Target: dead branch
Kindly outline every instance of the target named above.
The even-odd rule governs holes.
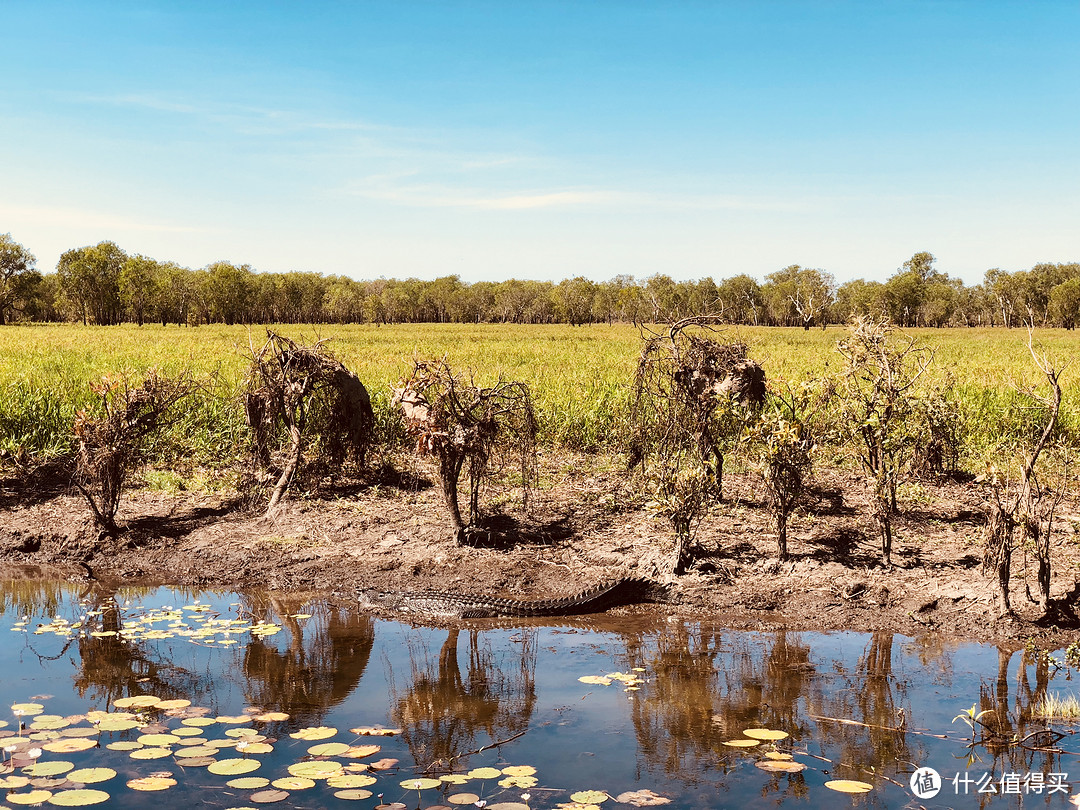
[[[152,369],[138,386],[132,386],[125,376],[105,376],[100,383],[92,383],[91,387],[99,399],[102,415],[95,416],[82,409],[76,413],[74,431],[78,446],[76,465],[75,484],[88,503],[96,523],[107,532],[114,535],[119,531],[115,519],[126,478],[144,450],[148,440],[171,419],[173,406],[193,391],[193,382],[185,375],[175,378],[162,377]]]
[[[373,442],[374,418],[368,393],[360,380],[325,348],[326,340],[319,340],[308,347],[267,329],[267,340],[260,349],[253,351],[244,398],[245,418],[252,432],[251,473],[246,487],[250,501],[256,500],[260,486],[276,475],[266,514],[274,512],[300,469],[305,445],[314,440],[320,440],[327,463],[339,469],[348,458],[362,465],[367,451]]]
[[[480,517],[480,496],[482,487],[492,476],[491,462],[499,456],[514,456],[519,466],[524,508],[528,509],[530,492],[536,481],[536,441],[537,423],[528,387],[524,383],[500,381],[488,389],[460,379],[444,360],[414,361],[413,373],[394,389],[393,403],[401,408],[408,430],[416,439],[417,453],[436,456],[443,493],[457,541],[466,542],[478,525]],[[459,483],[464,469],[468,479],[468,520],[463,519],[459,496]]]

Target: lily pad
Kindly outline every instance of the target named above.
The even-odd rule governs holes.
[[[795,773],[800,772],[806,769],[806,764],[789,760],[775,760],[767,759],[755,763],[756,767],[767,772],[774,772]]]
[[[197,746],[183,747],[176,750],[173,754],[178,758],[194,758],[208,756],[213,756],[217,754],[218,749],[210,746],[201,745]]]
[[[537,778],[533,776],[510,776],[499,780],[498,784],[504,788],[508,788],[528,789],[534,787],[538,784]]]
[[[249,743],[242,743],[237,745],[237,750],[247,754],[260,754],[271,753],[274,749],[272,745],[264,742],[253,742]]]
[[[238,758],[219,760],[208,767],[209,772],[220,775],[229,775],[233,776],[248,773],[259,768],[261,764],[259,760],[251,759],[239,759]]]
[[[536,774],[536,770],[535,767],[527,765],[519,765],[515,766],[509,766],[502,769],[501,774],[508,776],[532,776]]]
[[[618,795],[615,800],[620,803],[629,804],[639,807],[650,806],[657,806],[671,803],[671,799],[660,795],[648,789],[639,789],[641,790],[625,792]]]
[[[275,789],[267,789],[269,790],[258,791],[250,796],[250,801],[257,803],[274,803],[282,801],[291,795],[286,791]]]
[[[828,781],[824,783],[825,787],[835,791],[851,794],[859,794],[869,792],[873,789],[873,785],[862,781],[841,779]]]
[[[468,805],[473,804],[481,798],[477,794],[464,792],[449,795],[446,800],[449,803],[455,805]]]
[[[131,779],[126,783],[128,787],[134,790],[148,792],[165,790],[176,785],[177,781],[170,777],[151,777],[146,777]]]
[[[369,798],[372,796],[372,792],[364,789],[348,789],[335,792],[334,797],[345,800],[361,800]]]
[[[63,761],[50,761],[48,762],[39,762],[24,769],[24,773],[33,777],[41,777],[54,776],[71,771],[74,767],[74,763]]]
[[[59,792],[52,795],[48,800],[52,805],[73,807],[95,805],[105,802],[110,798],[110,794],[101,790],[89,789],[74,789]]]
[[[416,778],[404,780],[399,784],[407,790],[426,790],[436,788],[442,784],[439,779],[427,778]]]
[[[338,742],[331,742],[329,743],[322,743],[311,746],[307,749],[308,753],[312,756],[339,756],[345,754],[350,748],[349,744]]]
[[[351,789],[356,788],[362,788],[376,783],[377,779],[367,774],[345,774],[347,775],[333,776],[327,779],[327,786],[331,788]]]
[[[291,775],[304,777],[314,779],[323,779],[342,774],[343,770],[341,764],[335,761],[308,761],[291,764],[287,769]]]
[[[288,720],[290,716],[288,713],[282,712],[266,712],[252,716],[253,719],[260,722],[271,722]]]
[[[117,772],[111,768],[103,767],[96,767],[70,771],[66,776],[69,781],[85,784],[92,784],[106,781],[117,776]]]
[[[352,758],[362,758],[373,755],[381,750],[381,746],[377,745],[361,745],[357,746],[351,746],[340,755]]]
[[[182,725],[197,727],[204,727],[213,725],[217,722],[215,719],[206,717],[189,717],[180,721]]]
[[[496,778],[502,775],[501,771],[499,769],[491,767],[483,767],[479,768],[473,769],[466,774],[473,779],[489,779]]]
[[[291,738],[302,740],[313,741],[327,739],[337,734],[337,728],[321,726],[319,727],[309,727],[290,734]]]
[[[583,804],[598,805],[605,801],[609,798],[607,794],[601,791],[593,790],[586,790],[573,793],[570,797],[571,801]]]
[[[447,774],[439,776],[439,780],[445,783],[457,785],[468,783],[469,779],[466,775],[460,774]]]
[[[350,732],[361,736],[393,736],[401,733],[401,729],[384,728],[380,726],[373,726],[369,727],[359,727],[350,729]]]
[[[279,778],[275,780],[271,783],[273,787],[282,790],[302,790],[314,787],[316,783],[314,780],[304,777],[291,776]]]
[[[152,747],[148,748],[141,748],[130,752],[129,758],[140,760],[150,760],[164,758],[169,756],[173,753],[170,749],[158,747]]]
[[[101,720],[98,724],[98,730],[104,732],[115,732],[129,730],[139,727],[140,723],[134,719],[118,718],[108,718]]]
[[[752,739],[736,739],[734,740],[724,741],[723,744],[730,747],[745,748],[755,747],[755,746],[759,745],[759,741]]]
[[[147,746],[158,747],[162,747],[180,742],[180,738],[171,734],[146,734],[137,738],[137,740]]]
[[[265,787],[270,784],[270,779],[263,777],[240,777],[240,778],[229,780],[226,784],[230,787],[238,789],[249,789],[253,790]]]
[[[768,741],[776,741],[784,739],[789,736],[788,732],[777,730],[758,728],[744,730],[744,735],[753,739]]]
[[[74,753],[90,749],[96,747],[97,743],[93,740],[82,738],[64,738],[52,741],[43,744],[42,748],[47,751],[54,753]]]
[[[13,804],[29,805],[40,804],[50,799],[53,794],[49,791],[45,790],[35,790],[25,793],[9,793],[4,800]]]
[[[16,703],[11,706],[12,713],[18,716],[34,716],[44,712],[44,705],[37,703]]]

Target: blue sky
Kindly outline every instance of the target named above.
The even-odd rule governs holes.
[[[459,275],[465,280],[668,274],[679,279],[767,274],[793,263],[829,270],[839,279],[884,279],[916,251],[932,251],[940,269],[975,284],[991,266],[1017,271],[1040,261],[1080,261],[1080,3],[946,1],[542,2],[129,2],[0,0],[5,39],[0,51],[1,226],[52,271],[62,250],[111,239],[126,250],[196,268],[223,258],[267,271],[308,270],[360,278]]]

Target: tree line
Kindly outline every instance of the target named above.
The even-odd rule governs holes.
[[[1058,326],[1073,329],[1080,319],[1080,263],[1041,263],[1022,271],[987,270],[982,283],[971,287],[937,269],[933,254],[917,252],[884,282],[855,279],[839,285],[827,270],[791,265],[767,275],[762,283],[747,274],[680,282],[661,272],[641,281],[624,274],[600,283],[581,276],[557,282],[515,279],[466,283],[454,274],[427,281],[413,278],[363,280],[311,272],[265,273],[224,260],[196,269],[127,252],[111,241],[65,251],[53,272],[38,271],[35,257],[9,234],[0,234],[0,325],[12,321],[68,321],[104,325],[157,322],[176,325],[282,323],[416,323],[421,322],[565,324],[673,322],[696,313],[722,312],[726,321],[745,324],[813,327],[846,322],[857,316],[884,317],[901,326]]]

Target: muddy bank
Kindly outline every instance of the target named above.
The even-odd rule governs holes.
[[[332,592],[347,600],[358,586],[404,591],[434,589],[534,599],[563,596],[623,576],[641,576],[668,586],[669,601],[659,610],[708,617],[737,629],[767,628],[780,622],[791,629],[887,631],[912,635],[931,631],[965,639],[1056,647],[1080,638],[1071,606],[1079,563],[1076,502],[1063,503],[1054,540],[1054,593],[1064,608],[1055,625],[1039,624],[1022,580],[1026,566],[1033,582],[1034,565],[1017,552],[1014,600],[1020,619],[997,618],[989,579],[980,571],[983,517],[981,494],[975,484],[924,484],[914,489],[897,524],[893,568],[882,567],[860,478],[841,470],[820,471],[813,496],[792,520],[789,535],[791,560],[776,563],[771,525],[750,478],[730,475],[724,480],[728,500],[705,519],[696,533],[700,557],[695,569],[682,577],[672,577],[673,543],[670,533],[644,510],[615,461],[603,457],[544,457],[542,486],[526,519],[507,500],[507,514],[493,521],[481,547],[460,547],[451,538],[438,491],[423,468],[392,480],[324,482],[322,488],[292,501],[272,520],[244,511],[229,494],[165,493],[135,489],[124,495],[119,518],[126,529],[120,538],[101,540],[89,521],[86,507],[62,475],[13,477],[0,482],[0,562],[7,576],[26,575],[22,566],[45,566],[69,579],[108,578],[204,587],[249,587]]]

